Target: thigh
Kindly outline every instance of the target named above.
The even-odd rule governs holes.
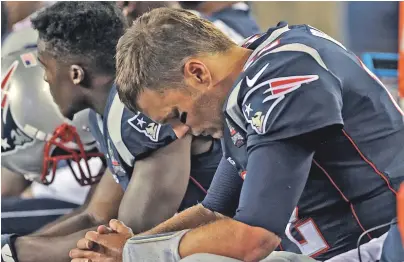
[[[2,198],[1,205],[1,234],[9,234],[14,233],[22,235],[31,233],[37,230],[43,226],[72,211],[73,209],[78,207],[78,205],[54,199],[23,199],[16,197],[9,197],[7,198]]]

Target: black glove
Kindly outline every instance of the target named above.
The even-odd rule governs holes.
[[[1,235],[1,262],[18,262],[17,257],[17,255],[14,247],[14,243],[18,235],[14,234],[4,234],[6,235]]]

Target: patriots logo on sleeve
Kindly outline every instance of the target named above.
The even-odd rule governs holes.
[[[147,137],[152,141],[154,142],[158,142],[159,138],[160,128],[161,130],[161,125],[154,122],[144,115],[142,113],[138,112],[135,116],[129,119],[128,122],[132,127],[140,133],[144,134]]]
[[[303,75],[301,76],[291,76],[274,78],[260,83],[250,89],[245,96],[242,105],[243,114],[246,120],[251,126],[253,130],[259,134],[265,134],[267,131],[267,121],[273,111],[280,102],[289,94],[298,89],[303,85],[320,79],[318,75]],[[261,95],[256,95],[257,91],[261,93]],[[247,77],[248,82],[252,81]]]

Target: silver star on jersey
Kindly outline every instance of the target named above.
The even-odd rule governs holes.
[[[1,147],[5,150],[11,147],[9,146],[11,145],[9,145],[7,140],[9,139],[5,138],[3,139],[1,139]]]
[[[143,117],[139,119],[137,119],[137,125],[138,125],[142,128],[143,128],[143,124],[147,123],[143,120]]]
[[[251,113],[253,110],[251,107],[251,103],[249,103],[249,104],[244,107],[246,107],[245,110],[246,113],[249,118],[250,111]]]

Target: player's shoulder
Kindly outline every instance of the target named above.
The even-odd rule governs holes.
[[[277,26],[269,29],[266,33],[254,35],[246,39],[241,46],[253,50],[252,54],[247,61],[244,67],[244,71],[250,71],[260,70],[260,68],[270,61],[272,67],[281,66],[290,63],[294,63],[294,60],[304,55],[311,57],[312,59],[323,67],[326,67],[321,55],[321,53],[331,45],[332,46],[340,45],[345,49],[341,44],[319,30],[307,25],[298,25],[290,26],[285,22],[280,22]]]
[[[172,142],[176,139],[176,135],[169,125],[162,125],[155,122],[141,112],[133,112],[126,108],[119,98],[117,92],[113,92],[109,99],[104,117],[105,118],[108,134],[114,146],[121,157],[129,166],[133,165],[134,159],[149,154],[153,151]]]
[[[272,92],[275,96],[286,91],[293,91],[290,88],[284,89],[293,83],[302,84],[312,82],[319,78],[319,76],[329,71],[329,63],[323,59],[322,52],[330,46],[340,48],[340,43],[330,37],[319,30],[307,25],[303,25],[289,26],[286,22],[281,22],[275,27],[270,29],[265,33],[252,36],[245,41],[243,47],[251,49],[252,53],[245,63],[241,76],[240,88],[239,97],[244,97],[240,101],[244,101],[255,92],[254,91],[263,86],[270,86],[272,90],[266,90],[266,94]],[[346,48],[341,45],[344,50]]]
[[[233,88],[227,102],[226,112],[237,124],[245,130],[249,129],[258,134],[270,134],[275,139],[289,137],[300,133],[301,126],[307,126],[306,131],[326,125],[327,119],[324,115],[312,115],[311,113],[316,107],[329,108],[323,112],[335,110],[329,114],[334,114],[336,119],[340,121],[341,94],[339,79],[328,72],[327,66],[318,51],[321,47],[316,46],[315,41],[310,31],[310,27],[305,25],[290,27],[286,24],[280,23],[277,27],[269,30],[266,34],[254,36],[247,40],[245,47],[254,50],[245,65],[237,83]]]

